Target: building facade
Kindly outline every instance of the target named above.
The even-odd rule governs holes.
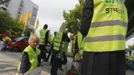
[[[24,12],[25,16],[26,14],[27,16],[28,12],[31,12],[31,18],[28,25],[29,25],[29,28],[33,28],[35,24],[36,19],[38,10],[38,6],[30,0],[10,0],[8,1],[0,6],[2,6],[2,10],[3,9],[9,12],[12,18],[13,17],[15,19],[20,20],[22,12]]]

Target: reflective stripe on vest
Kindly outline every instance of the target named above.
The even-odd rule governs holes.
[[[127,12],[125,5],[124,6],[123,2],[116,2],[116,1],[112,3],[113,2],[106,2],[106,0],[93,0],[94,2],[94,11],[92,19],[90,28],[86,38],[85,37],[84,49],[85,51],[96,52],[104,52],[111,51],[124,50],[125,48],[125,38],[127,30],[126,28],[127,28],[128,19]]]
[[[108,41],[121,40],[125,40],[125,36],[123,35],[112,35],[110,36],[101,36],[91,37],[87,37],[85,40],[85,42],[95,42],[104,41]]]
[[[113,21],[108,21],[100,22],[92,23],[91,27],[93,28],[97,27],[110,26],[114,26],[119,25],[123,27],[126,27],[127,29],[127,23],[124,22],[119,20],[111,20]]]
[[[41,44],[45,44],[45,35],[47,31],[48,30],[42,29],[40,31],[40,38]]]
[[[63,33],[61,32],[57,32],[55,37],[54,41],[53,45],[54,43],[54,50],[59,51],[61,44],[62,37]]]
[[[25,51],[26,53],[27,51],[29,59],[31,66],[29,70],[28,71],[29,75],[37,66],[38,62],[38,56],[40,53],[40,51],[37,47],[36,49],[36,53],[30,45],[29,46],[25,48],[23,53],[22,52],[22,56]],[[20,64],[19,62],[18,70],[19,70],[21,62]]]

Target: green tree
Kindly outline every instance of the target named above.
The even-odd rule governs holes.
[[[59,30],[59,31],[64,32],[66,28],[65,24],[63,22]]]
[[[69,11],[69,12],[64,11],[63,14],[65,20],[64,24],[68,30],[70,32],[74,33],[78,31],[81,21],[83,17],[82,16],[83,12],[84,0],[79,0],[79,4],[76,5],[74,9]]]
[[[12,30],[12,34],[15,35],[21,35],[22,33],[22,29],[23,31],[22,27],[23,28],[18,21],[14,19],[11,17],[10,18],[10,14],[8,12],[4,11],[0,11],[0,33],[3,33],[7,30],[11,29]]]

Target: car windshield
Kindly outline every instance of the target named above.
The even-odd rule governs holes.
[[[25,38],[27,37],[18,37],[14,39],[16,40],[14,41],[20,41]]]

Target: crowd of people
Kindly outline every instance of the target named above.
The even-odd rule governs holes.
[[[38,67],[43,66],[44,63],[48,62],[49,58],[50,59],[51,69],[51,75],[57,75],[57,73],[58,69],[62,69],[62,65],[65,65],[67,62],[67,56],[65,52],[66,51],[68,47],[68,42],[69,44],[70,40],[68,36],[68,34],[65,30],[65,32],[58,31],[60,32],[54,32],[54,35],[53,40],[50,40],[50,38],[51,38],[49,33],[51,32],[47,29],[48,27],[48,26],[46,23],[41,30],[39,32],[40,37],[39,37],[34,33],[31,34],[29,38],[29,46],[24,49],[22,53],[22,57],[20,63],[19,62],[18,73],[16,74],[23,75],[28,74],[28,75],[30,74],[31,75],[31,71],[34,70],[35,75],[38,75],[36,74],[34,69]]]
[[[34,33],[30,35],[29,42],[29,46],[26,47],[22,53],[22,55],[20,63],[18,69],[18,73],[16,74],[23,75],[27,74],[29,75],[33,75],[32,72],[34,72],[34,75],[38,75],[40,73],[36,73],[35,69],[39,69],[36,67],[42,66],[41,62],[47,62],[49,58],[50,54],[51,56],[51,70],[50,74],[53,75],[58,75],[57,73],[58,69],[61,69],[63,64],[64,66],[67,62],[67,53],[66,51],[68,47],[68,42],[69,44],[70,40],[76,40],[71,43],[73,43],[72,48],[72,58],[76,61],[81,62],[80,70],[78,75],[125,75],[125,38],[127,30],[126,26],[128,22],[127,10],[126,9],[123,0],[85,0],[85,2],[83,14],[83,20],[82,20],[80,28],[78,32],[74,33],[73,37],[69,37],[67,33],[69,33],[67,31],[63,32],[59,31],[54,33],[54,37],[52,41],[50,43],[49,38],[49,32],[51,32],[47,30],[48,25],[46,23],[43,28],[43,29],[40,30],[39,35],[40,33],[40,38]],[[47,51],[46,46],[51,45],[51,53],[50,51],[48,55],[46,55]],[[117,9],[121,9],[118,12]],[[114,9],[110,11],[109,9]],[[39,43],[39,48],[38,46]]]

